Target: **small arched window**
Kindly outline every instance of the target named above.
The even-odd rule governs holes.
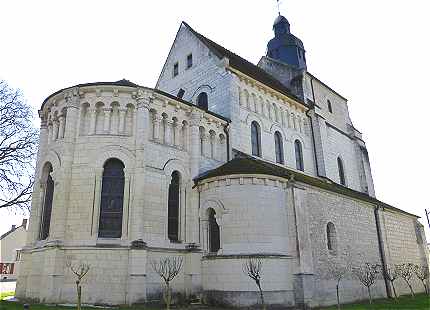
[[[203,109],[208,110],[208,96],[206,92],[203,92],[198,95],[197,102],[198,107],[202,108]]]
[[[326,229],[327,239],[327,247],[329,251],[331,251],[335,252],[337,247],[337,243],[336,230],[334,224],[331,222],[330,221],[327,225]]]
[[[331,101],[329,100],[327,100],[327,104],[328,110],[330,113],[333,113]]]
[[[220,248],[220,229],[218,224],[216,220],[215,213],[214,209],[210,208],[208,209],[209,239],[209,251],[212,253],[217,253]]]
[[[344,167],[342,159],[339,157],[338,156],[337,161],[339,177],[340,184],[344,186],[346,185],[346,181],[345,176]]]
[[[280,132],[276,131],[274,136],[275,144],[275,149],[276,161],[277,163],[284,164],[283,144],[282,139],[282,134],[281,136]]]
[[[171,176],[171,182],[169,186],[168,201],[168,236],[169,240],[174,241],[179,241],[179,220],[180,198],[180,174],[178,171],[174,171]]]
[[[300,141],[299,140],[295,140],[294,144],[295,150],[296,168],[297,170],[304,171],[303,153],[302,149],[302,145]]]
[[[124,164],[119,160],[114,158],[107,161],[104,166],[102,181],[101,203],[100,210],[99,229],[98,236],[102,238],[120,238],[122,235],[123,207],[124,189],[125,180],[124,171]]]
[[[54,182],[51,175],[53,171],[52,165],[49,163],[47,163],[44,168],[44,173],[46,177],[45,185],[44,186],[45,190],[44,197],[40,230],[40,239],[43,240],[47,239],[49,235],[51,218],[53,198],[54,196]]]
[[[260,141],[261,143],[260,131],[260,127],[256,121],[253,121],[251,124],[251,141],[252,151],[252,155],[261,157],[261,146]]]

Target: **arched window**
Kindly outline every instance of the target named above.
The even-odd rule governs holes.
[[[206,92],[203,92],[198,95],[197,102],[198,107],[199,107],[206,110],[208,109],[208,97]]]
[[[209,239],[209,251],[212,253],[217,253],[220,248],[220,229],[215,217],[215,211],[211,208],[208,209]]]
[[[112,158],[105,162],[103,173],[102,182],[101,201],[100,210],[99,229],[98,236],[102,238],[121,238],[122,233],[124,186],[125,181],[124,170],[124,165],[120,160]]]
[[[333,113],[331,101],[329,100],[327,100],[327,106],[330,113]]]
[[[303,153],[302,148],[301,142],[299,140],[295,140],[294,145],[295,149],[296,167],[297,170],[304,171]]]
[[[277,131],[276,131],[274,136],[275,144],[275,149],[276,161],[277,163],[284,164],[283,145],[282,139],[282,135]]]
[[[50,229],[51,216],[52,210],[52,206],[54,194],[54,182],[51,175],[53,171],[52,165],[49,163],[47,163],[44,168],[44,174],[46,177],[44,198],[43,205],[41,222],[40,231],[40,240],[44,240],[48,238]]]
[[[260,133],[260,127],[257,122],[253,121],[251,124],[251,137],[252,151],[252,155],[257,156],[261,156],[261,149],[260,140],[261,142]]]
[[[174,171],[171,176],[171,182],[169,186],[168,201],[168,236],[169,240],[174,241],[179,241],[179,220],[180,198],[180,174],[178,171]]]
[[[334,224],[331,222],[330,221],[327,225],[326,229],[327,237],[327,247],[329,251],[331,251],[335,252],[337,247],[336,229],[335,228]]]
[[[341,158],[339,156],[337,159],[338,168],[339,178],[340,184],[345,186],[346,185],[346,181],[345,176],[343,163]]]

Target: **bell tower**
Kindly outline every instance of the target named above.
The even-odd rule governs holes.
[[[266,56],[270,58],[274,59],[291,66],[295,69],[302,70],[306,70],[306,62],[305,51],[304,46],[301,40],[293,35],[290,31],[290,24],[287,19],[283,16],[279,14],[275,20],[273,25],[274,37],[268,42],[267,47],[267,52]]]

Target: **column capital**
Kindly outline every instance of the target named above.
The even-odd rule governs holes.
[[[203,117],[203,113],[200,111],[196,109],[193,109],[190,116],[190,126],[199,126],[202,118]]]
[[[69,90],[64,93],[64,98],[66,101],[68,109],[70,107],[75,108],[79,108],[80,96],[78,87],[75,87]]]

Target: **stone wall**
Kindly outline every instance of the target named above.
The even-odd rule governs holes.
[[[198,95],[202,92],[206,92],[208,96],[209,110],[224,116],[228,118],[232,118],[231,107],[231,103],[232,97],[230,93],[231,75],[226,72],[224,63],[215,55],[194,35],[187,26],[181,24],[158,80],[156,87],[157,88],[176,96],[180,88],[185,91],[183,99],[196,104]],[[187,68],[187,56],[191,54],[194,61],[192,67]],[[173,76],[173,67],[177,62],[179,66],[179,72],[177,76]]]

